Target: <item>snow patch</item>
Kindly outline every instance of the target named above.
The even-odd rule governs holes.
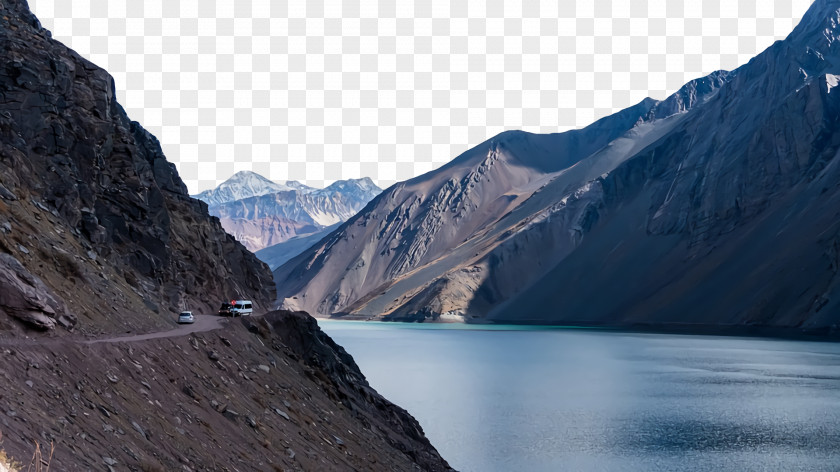
[[[825,75],[827,87],[827,93],[830,93],[831,89],[837,86],[840,81],[838,80],[838,76],[831,74],[827,74]]]

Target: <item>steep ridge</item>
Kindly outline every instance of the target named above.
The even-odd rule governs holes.
[[[155,138],[129,119],[114,99],[111,76],[49,37],[23,1],[0,1],[0,155],[0,397],[4,406],[0,429],[3,455],[25,462],[39,443],[46,459],[54,445],[50,470],[451,470],[426,439],[419,424],[403,410],[381,397],[371,388],[349,355],[320,330],[314,320],[304,313],[275,312],[230,322],[204,314],[217,308],[217,301],[245,295],[262,311],[275,299],[269,269],[222,230],[219,220],[208,215],[205,203],[191,199],[173,166],[166,161]],[[194,330],[176,329],[172,311],[187,307],[199,314]]]
[[[840,94],[833,92],[838,72],[838,2],[816,1],[801,23],[785,41],[779,42],[735,72],[733,80],[681,127],[596,183],[603,191],[597,216],[600,222],[575,251],[540,282],[495,310],[490,319],[538,322],[558,315],[546,315],[544,306],[562,306],[564,321],[590,323],[786,328],[821,333],[837,332],[836,244],[838,233],[837,153],[840,148]],[[610,287],[610,297],[596,296],[594,286]]]
[[[287,306],[305,308],[322,315],[413,320],[441,319],[525,323],[573,323],[617,326],[640,325],[758,327],[826,332],[836,329],[836,211],[835,157],[838,140],[837,46],[839,1],[816,1],[794,32],[734,72],[718,72],[690,83],[664,101],[653,103],[626,129],[608,117],[587,150],[556,142],[555,152],[539,152],[534,145],[518,156],[518,161],[556,162],[558,166],[527,175],[506,207],[484,200],[470,200],[472,217],[444,219],[436,231],[429,231],[430,217],[413,218],[418,208],[434,200],[433,193],[412,182],[444,182],[451,175],[453,188],[472,153],[498,156],[496,145],[508,139],[505,133],[465,154],[439,170],[392,188],[353,220],[311,250],[274,271],[279,295]],[[481,189],[509,189],[506,172]],[[520,133],[529,143],[545,138]],[[406,215],[405,223],[397,228],[392,222]],[[357,229],[372,224],[380,233]],[[444,210],[458,215],[457,204]],[[576,156],[564,161],[563,151]]]
[[[130,120],[115,99],[112,77],[56,41],[39,24],[24,2],[4,2],[0,47],[5,60],[0,77],[0,245],[2,271],[0,309],[4,314],[0,327],[4,331],[13,331],[20,325],[8,322],[5,314],[44,329],[75,326],[83,332],[132,330],[168,326],[173,313],[188,308],[202,313],[216,308],[218,302],[234,296],[248,296],[264,311],[275,298],[271,275],[266,266],[223,231],[218,221],[207,216],[207,205],[190,198],[173,165],[167,162],[155,137]]]
[[[354,215],[382,191],[368,178],[338,181],[323,189],[310,188],[306,191],[287,190],[242,198],[209,206],[210,214],[219,217],[224,228],[250,250],[255,251],[283,242],[296,236],[304,236],[319,232],[325,228],[345,221]],[[223,184],[228,191],[232,191],[233,187],[227,182]]]
[[[555,180],[596,172],[593,177],[609,169],[625,157],[639,143],[660,135],[682,116],[684,111],[715,93],[718,87],[727,80],[728,74],[719,72],[689,84],[668,100],[661,102],[649,99],[579,130],[547,135],[537,135],[515,131],[505,132],[468,151],[440,169],[390,188],[347,224],[306,253],[275,270],[279,296],[289,308],[304,309],[323,316],[338,312],[351,312],[365,317],[387,315],[396,308],[383,302],[394,299],[397,306],[407,302],[419,288],[440,289],[446,282],[431,283],[435,279],[487,250],[473,247],[479,240],[498,229],[502,219],[509,220],[521,205],[534,203],[533,196]],[[476,271],[468,267],[464,273],[467,284],[475,284]],[[459,296],[461,305],[468,302],[470,289],[466,287]],[[587,157],[599,153],[607,156],[593,164]],[[416,300],[407,307],[427,304]],[[387,290],[387,295],[371,302]],[[438,315],[444,312],[432,309]]]

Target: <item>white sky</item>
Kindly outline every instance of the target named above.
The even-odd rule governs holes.
[[[438,167],[473,146],[508,128],[550,133],[583,126],[650,96],[661,100],[688,81],[716,70],[735,68],[790,32],[812,2],[808,0],[609,1],[438,1],[301,1],[146,0],[139,2],[30,0],[31,8],[55,37],[114,75],[119,100],[129,114],[159,138],[169,160],[175,163],[192,193],[215,186],[238,170],[253,170],[275,180],[299,180],[314,186],[324,186],[337,179],[369,176],[383,187]]]

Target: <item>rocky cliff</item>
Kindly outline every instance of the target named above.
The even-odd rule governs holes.
[[[6,315],[43,330],[61,326],[83,330],[120,331],[166,325],[177,310],[190,309],[200,313],[216,309],[218,302],[239,296],[251,298],[263,309],[268,309],[274,297],[271,275],[265,266],[223,230],[218,220],[208,217],[206,204],[190,198],[173,165],[166,161],[156,138],[128,118],[114,96],[114,82],[110,75],[54,40],[29,11],[25,2],[9,1],[1,3],[0,48],[4,59],[0,73],[0,251],[1,274],[0,325],[6,332],[15,326]]]
[[[236,321],[205,315],[231,296],[249,297],[263,312],[275,298],[269,269],[223,230],[218,220],[208,215],[206,203],[191,199],[173,166],[166,161],[155,138],[129,119],[115,100],[111,76],[49,37],[23,0],[0,0],[0,153],[0,386],[2,454],[26,465],[39,443],[51,470],[451,470],[426,439],[418,423],[403,410],[382,398],[370,387],[350,356],[320,331],[312,318],[302,313],[277,312]],[[175,329],[174,311],[193,309],[196,323]],[[45,464],[34,462],[31,470],[41,470]]]
[[[840,1],[817,0],[792,34],[733,72],[719,72],[691,82],[661,103],[649,100],[584,129],[553,136],[506,132],[455,159],[450,165],[392,188],[354,219],[307,252],[274,271],[280,296],[287,305],[327,315],[423,321],[440,319],[526,323],[572,323],[615,326],[746,327],[825,333],[837,330],[840,291],[836,275],[837,210],[840,206],[836,156],[840,139],[838,99]]]

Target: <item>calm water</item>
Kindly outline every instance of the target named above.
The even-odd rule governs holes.
[[[419,421],[431,441],[454,468],[465,471],[616,470],[840,470],[840,344],[742,338],[632,334],[569,329],[466,329],[461,325],[430,325],[321,321],[321,327],[352,354],[371,383],[381,394],[410,411]]]

